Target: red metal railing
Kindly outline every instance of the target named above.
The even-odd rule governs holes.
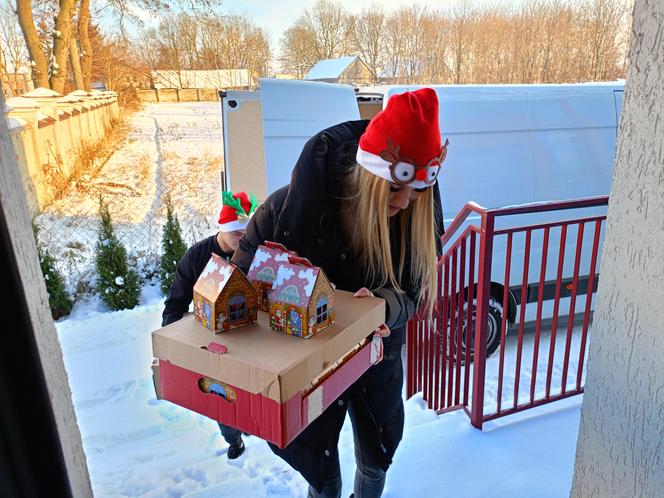
[[[484,422],[577,394],[583,392],[584,369],[592,312],[592,297],[597,285],[598,259],[608,197],[596,197],[570,201],[559,201],[493,209],[487,209],[469,202],[450,225],[442,238],[444,252],[438,261],[438,282],[436,310],[433,317],[424,317],[420,312],[407,325],[407,397],[421,391],[429,407],[440,413],[462,408],[470,415],[472,425],[481,429]],[[565,212],[586,209],[584,218],[562,219]],[[488,359],[487,348],[494,349],[499,339],[500,345],[496,355]],[[577,299],[585,294],[582,313],[577,313]],[[538,217],[537,224],[528,224],[528,218]],[[583,244],[587,232],[593,244]],[[600,215],[586,212],[602,210]]]

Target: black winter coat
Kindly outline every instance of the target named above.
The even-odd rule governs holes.
[[[356,165],[355,157],[359,140],[369,121],[351,121],[336,125],[317,134],[306,143],[293,171],[290,184],[271,194],[253,216],[232,259],[246,274],[258,245],[267,240],[278,242],[321,267],[337,288],[353,292],[365,286],[386,301],[386,324],[392,332],[383,340],[384,359],[371,368],[317,419],[283,450],[271,445],[272,450],[284,459],[318,490],[322,488],[333,459],[337,457],[337,441],[349,401],[353,407],[351,415],[380,466],[387,471],[402,435],[404,415],[401,393],[403,381],[401,354],[406,322],[414,314],[417,289],[409,288],[409,268],[404,268],[402,286],[406,292],[400,293],[388,288],[374,289],[342,233],[340,210],[342,179]],[[442,216],[437,185],[434,186],[438,227],[442,234]],[[392,254],[399,254],[397,245]]]

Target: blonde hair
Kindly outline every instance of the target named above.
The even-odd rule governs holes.
[[[388,214],[388,198],[390,190],[390,183],[358,165],[349,174],[347,179],[350,195],[345,197],[344,227],[353,248],[366,271],[366,275],[377,289],[387,285],[402,293],[402,277],[407,255],[410,263],[410,282],[403,282],[417,287],[417,305],[421,305],[426,298],[425,309],[429,315],[433,314],[437,280],[436,263],[437,257],[435,219],[433,207],[433,188],[428,188],[409,204],[407,208],[399,212],[399,243],[398,268],[396,272],[390,241],[390,220]]]

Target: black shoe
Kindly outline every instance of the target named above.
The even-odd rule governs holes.
[[[242,455],[245,449],[244,441],[241,438],[239,441],[230,445],[228,451],[227,456],[229,460],[235,459]]]

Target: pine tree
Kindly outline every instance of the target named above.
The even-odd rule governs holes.
[[[40,265],[45,282],[49,300],[49,305],[53,319],[58,319],[69,314],[73,306],[73,302],[70,298],[66,290],[64,279],[55,266],[55,259],[50,255],[49,251],[42,246],[38,239],[38,226],[33,222],[33,227]]]
[[[169,290],[174,278],[177,264],[186,252],[186,246],[183,240],[180,224],[174,212],[170,197],[166,199],[166,211],[167,217],[166,222],[163,228],[162,243],[162,253],[160,265],[160,278],[162,291],[166,294]]]
[[[140,292],[140,283],[138,275],[134,270],[129,268],[126,249],[120,242],[114,232],[108,207],[100,196],[100,221],[96,251],[97,282],[96,288],[103,302],[112,310],[132,308],[138,304]]]

